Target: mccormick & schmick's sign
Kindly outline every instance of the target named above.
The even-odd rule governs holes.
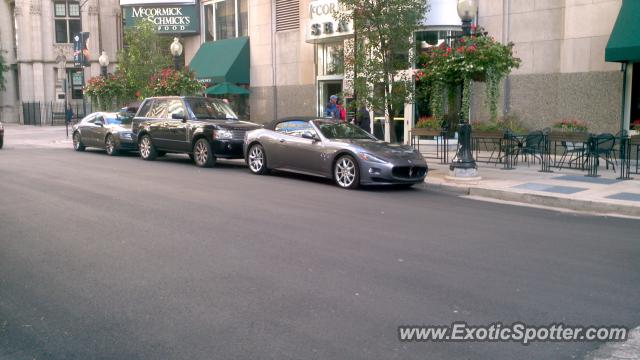
[[[199,17],[196,5],[145,5],[143,6],[129,6],[123,7],[125,22],[125,26],[129,27],[133,26],[139,21],[144,20],[148,20],[155,24],[158,33],[169,34],[197,34],[199,31]]]

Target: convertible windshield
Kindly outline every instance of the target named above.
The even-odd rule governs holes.
[[[210,119],[233,120],[238,120],[237,116],[229,106],[229,105],[218,99],[198,98],[192,98],[187,100],[195,117],[199,119]]]
[[[314,121],[322,133],[326,138],[333,139],[374,139],[370,134],[358,127],[349,123],[344,122]]]

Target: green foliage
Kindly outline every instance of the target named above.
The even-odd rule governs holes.
[[[421,117],[417,123],[416,124],[416,128],[422,128],[432,130],[438,130],[442,129],[442,122],[437,120],[437,119],[432,116],[427,116],[429,117],[424,116],[426,117]]]
[[[474,130],[478,131],[489,132],[503,132],[507,130],[511,131],[513,133],[524,133],[529,130],[525,127],[524,127],[516,116],[512,115],[501,117],[494,120],[487,121],[481,122],[477,121],[471,123]]]
[[[171,68],[165,68],[153,75],[149,83],[150,96],[160,96],[183,95],[181,96],[195,95],[201,93],[204,89],[203,84],[197,81],[193,72],[186,70],[176,71]]]
[[[9,66],[7,65],[3,54],[4,50],[0,50],[0,91],[4,91],[6,89],[5,84],[5,78],[4,74],[9,70]]]
[[[561,131],[565,131],[584,132],[588,131],[588,127],[585,122],[574,118],[565,118],[554,123],[552,128],[560,129]]]
[[[345,22],[352,21],[357,37],[357,42],[351,46],[345,47],[345,64],[352,68],[357,67],[358,77],[354,84],[355,90],[360,104],[366,103],[374,108],[384,109],[386,121],[390,123],[394,113],[399,112],[406,102],[412,101],[412,77],[403,74],[400,69],[408,69],[412,68],[413,58],[409,57],[413,34],[426,10],[426,2],[422,0],[339,0],[345,11],[334,15],[338,19]],[[378,97],[372,89],[371,84],[382,86],[384,91]],[[394,126],[390,126],[390,135],[391,141],[395,141],[395,135]]]
[[[97,104],[99,109],[105,111],[110,110],[114,103],[121,104],[127,100],[127,94],[126,81],[122,72],[115,73],[106,77],[98,76],[89,79],[84,89],[85,94],[90,97],[93,104]]]
[[[141,21],[134,27],[125,29],[124,40],[125,46],[118,54],[118,70],[122,73],[126,88],[126,96],[132,99],[150,96],[152,91],[149,86],[149,81],[152,76],[164,68],[170,67],[172,60],[169,50],[171,39],[167,37],[163,37],[157,34],[153,23],[149,21]]]
[[[460,38],[452,48],[443,42],[440,46],[431,47],[420,55],[419,62],[422,67],[416,74],[419,86],[434,89],[426,89],[431,93],[442,84],[449,86],[457,86],[474,79],[483,79],[487,81],[486,94],[486,104],[489,109],[492,120],[497,120],[497,100],[499,96],[499,83],[514,68],[518,68],[521,60],[513,56],[512,51],[513,43],[505,45],[498,42],[492,37],[486,35],[480,30],[478,34]],[[468,107],[462,111],[468,115]],[[463,108],[469,104],[463,101]]]

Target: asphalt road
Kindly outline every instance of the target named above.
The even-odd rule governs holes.
[[[291,175],[254,176],[237,163],[225,163],[214,169],[198,169],[184,156],[168,156],[156,162],[145,162],[134,156],[109,157],[100,151],[75,152],[68,148],[34,149],[9,146],[0,151],[0,359],[535,359],[580,359],[601,345],[596,342],[536,343],[526,346],[515,343],[407,343],[398,341],[398,325],[447,325],[456,320],[481,325],[521,321],[534,326],[554,323],[637,326],[640,322],[640,222],[636,220],[586,216],[470,200],[420,187],[410,190],[389,189],[341,190],[326,181]]]

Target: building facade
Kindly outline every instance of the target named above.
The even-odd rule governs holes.
[[[22,103],[36,102],[43,103],[60,102],[81,103],[83,99],[83,87],[85,79],[101,74],[97,56],[104,50],[111,60],[110,70],[115,69],[116,54],[122,41],[120,8],[117,0],[91,0],[82,2],[71,0],[18,0],[12,1],[2,0],[0,4],[0,48],[12,69],[8,73],[6,85],[7,90],[0,94],[0,117],[7,122],[24,122],[22,108]],[[88,67],[74,67],[73,35],[78,32],[89,32],[89,37],[86,43],[89,57]]]
[[[114,71],[116,54],[122,42],[122,26],[132,26],[137,18],[147,18],[155,22],[162,34],[179,37],[184,46],[185,65],[194,65],[202,81],[212,85],[222,82],[232,82],[251,90],[245,105],[250,111],[251,121],[263,122],[291,115],[321,115],[331,94],[349,95],[350,73],[345,67],[344,50],[353,35],[349,24],[340,24],[330,14],[341,7],[338,0],[113,0],[91,0],[81,3],[70,0],[2,0],[0,4],[0,46],[12,67],[7,77],[7,90],[0,96],[1,116],[5,122],[20,119],[20,102],[64,99],[65,88],[69,101],[82,101],[82,80],[99,74],[98,55],[103,48],[111,59],[110,71]],[[624,0],[480,0],[477,21],[489,34],[504,43],[513,42],[515,55],[522,59],[522,64],[503,83],[500,105],[503,113],[515,117],[528,128],[541,129],[565,118],[575,118],[585,121],[593,132],[614,132],[619,128],[623,93],[625,98],[626,124],[640,117],[639,101],[640,71],[633,72],[633,61],[629,61],[623,74],[620,62],[605,62],[605,51]],[[427,46],[452,39],[461,31],[456,9],[457,0],[430,0],[428,12],[415,37],[418,46],[423,43]],[[78,29],[91,33],[88,43],[91,60],[88,69],[75,69],[72,63],[73,51],[69,37]],[[407,104],[399,117],[406,133],[428,106],[419,102]],[[485,120],[489,117],[484,105],[483,83],[476,83],[472,104],[471,120]],[[623,92],[623,79],[626,75],[626,88]]]

